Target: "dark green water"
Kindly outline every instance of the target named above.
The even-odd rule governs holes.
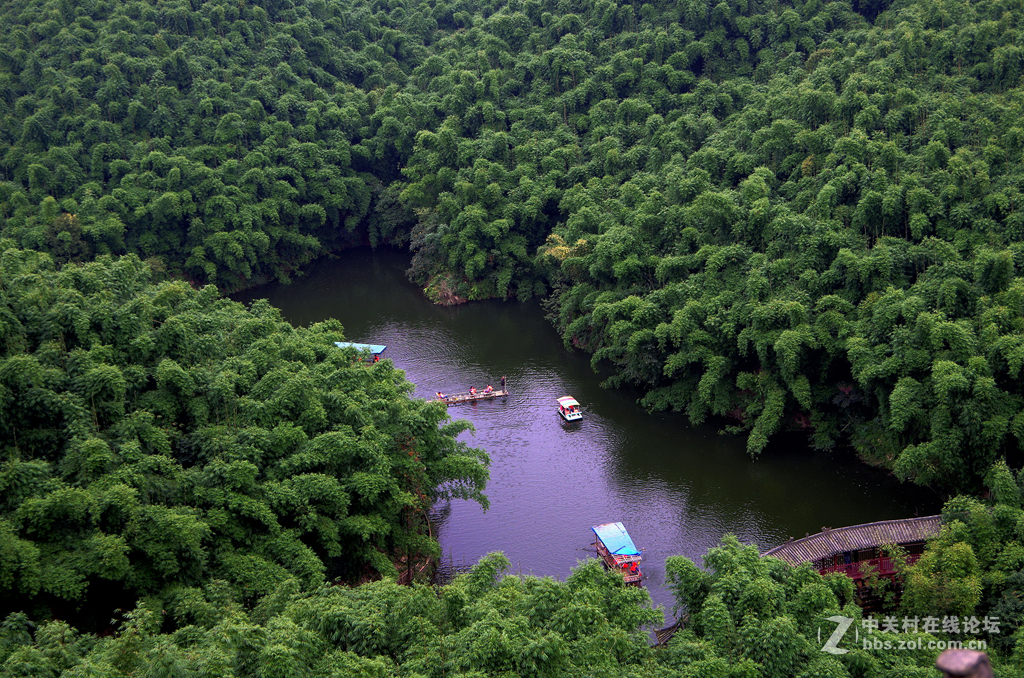
[[[644,553],[645,582],[655,602],[671,608],[673,601],[663,586],[664,558],[678,553],[697,560],[728,531],[763,548],[828,527],[937,513],[941,503],[933,494],[900,484],[841,453],[825,454],[808,450],[804,437],[794,436],[776,442],[756,461],[745,455],[743,438],[719,435],[715,427],[690,428],[679,414],[648,414],[635,403],[639,393],[602,389],[586,354],[567,352],[537,303],[485,302],[444,309],[430,304],[404,276],[409,256],[398,252],[358,250],[312,265],[307,275],[286,286],[268,285],[234,295],[239,302],[267,297],[292,324],[305,325],[331,317],[342,321],[350,341],[388,344],[387,354],[417,387],[417,397],[494,384],[507,374],[510,398],[450,408],[451,416],[471,420],[477,431],[466,436],[471,445],[485,449],[491,457],[490,511],[460,500],[437,508],[441,517],[440,538],[446,557],[470,564],[490,551],[504,551],[515,570],[564,579],[578,560],[593,556],[591,525],[621,520]],[[556,413],[555,398],[569,394],[585,406],[585,420],[568,426]]]

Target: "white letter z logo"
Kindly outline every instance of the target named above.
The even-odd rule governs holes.
[[[846,654],[848,650],[838,647],[838,644],[842,639],[848,629],[854,621],[853,618],[837,615],[827,618],[827,620],[837,623],[837,627],[821,649],[821,651],[837,655]],[[819,641],[820,639],[820,629],[819,631]]]

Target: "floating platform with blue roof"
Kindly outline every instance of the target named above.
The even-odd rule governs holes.
[[[386,345],[380,345],[359,343],[347,342],[333,342],[340,348],[353,348],[359,351],[368,351],[372,356],[373,361],[377,362],[384,357],[383,354],[387,347]]]
[[[614,522],[591,527],[597,538],[595,545],[598,553],[607,568],[617,571],[621,571],[627,584],[640,585],[643,576],[638,564],[642,561],[642,553],[636,546],[621,522]]]

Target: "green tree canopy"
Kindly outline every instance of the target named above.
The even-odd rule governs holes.
[[[196,289],[181,281],[151,284],[149,268],[136,257],[102,257],[89,264],[56,267],[48,255],[12,248],[7,242],[0,257],[0,455],[0,599],[5,607],[87,606],[93,610],[140,596],[181,597],[215,579],[226,582],[241,599],[253,600],[292,580],[309,590],[332,578],[348,581],[396,574],[394,563],[436,553],[437,545],[428,535],[425,516],[433,502],[450,496],[471,499],[484,504],[487,456],[455,440],[468,424],[448,421],[444,407],[408,398],[411,386],[389,361],[371,362],[333,344],[344,336],[336,320],[295,329],[264,301],[247,308],[222,298],[213,286]]]

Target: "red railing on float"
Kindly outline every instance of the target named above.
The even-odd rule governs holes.
[[[881,557],[868,560],[830,566],[819,570],[820,574],[842,573],[855,580],[863,579],[865,575],[861,568],[865,565],[870,565],[874,567],[880,577],[890,577],[897,574],[892,557]],[[906,565],[912,565],[920,558],[921,554],[911,554],[906,557]]]

